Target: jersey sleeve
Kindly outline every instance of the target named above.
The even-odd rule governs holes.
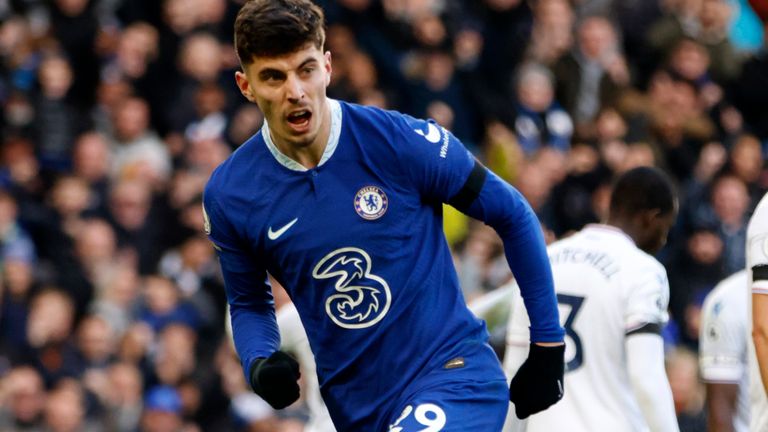
[[[634,280],[629,280],[628,290],[626,297],[625,313],[624,318],[626,335],[638,333],[653,333],[660,334],[662,328],[668,320],[669,285],[665,269],[657,261],[646,265],[639,265],[634,274]]]
[[[425,122],[403,114],[402,119],[396,122],[396,134],[399,139],[398,161],[409,179],[419,191],[422,197],[439,202],[447,202],[456,195],[465,183],[475,163],[474,157],[456,137],[444,128],[431,120]]]
[[[256,358],[267,357],[279,348],[280,339],[275,317],[274,303],[266,272],[244,243],[233,222],[216,199],[208,186],[203,199],[203,212],[206,233],[216,249],[222,271],[230,314],[234,342],[248,382],[250,366]],[[245,223],[245,218],[241,219],[240,223]],[[237,213],[233,207],[230,212]]]
[[[475,219],[481,220],[495,229],[503,242],[506,259],[520,288],[531,323],[530,332],[532,342],[562,342],[565,330],[560,326],[553,279],[542,231],[537,217],[523,196],[514,188],[482,165],[471,154],[450,132],[430,121],[422,121],[406,116],[399,129],[405,143],[401,163],[407,174],[423,197],[447,203]]]
[[[471,184],[479,166],[484,172],[484,178],[477,190],[477,195],[470,200],[461,198],[471,204],[459,209],[471,217],[483,221],[494,229],[502,240],[506,260],[520,289],[521,296],[530,320],[530,342],[562,342],[565,334],[560,322],[552,272],[540,223],[532,209],[520,192],[477,162],[467,182]],[[473,195],[474,191],[466,195]]]
[[[749,224],[747,232],[747,267],[749,270],[751,278],[750,280],[752,293],[757,294],[768,294],[768,194],[761,201],[754,213]]]
[[[735,305],[729,305],[724,299],[708,297],[704,304],[700,329],[699,348],[699,363],[703,380],[707,382],[739,383],[745,371],[743,355],[746,351],[746,333],[745,324],[746,316],[745,311],[737,311],[731,310]]]

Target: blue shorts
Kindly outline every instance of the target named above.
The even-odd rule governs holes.
[[[464,432],[468,431],[489,432],[502,431],[509,405],[509,395],[508,384],[501,370],[498,360],[492,350],[489,348],[468,358],[464,358],[431,373],[424,377],[423,386],[398,403],[390,421],[388,432]]]

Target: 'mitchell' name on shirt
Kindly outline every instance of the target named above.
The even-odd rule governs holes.
[[[587,263],[597,270],[607,279],[620,271],[620,267],[606,254],[601,252],[570,248],[566,248],[550,256],[550,262],[553,264],[559,264],[572,263],[576,264]]]

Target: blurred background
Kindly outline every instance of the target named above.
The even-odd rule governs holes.
[[[301,431],[308,415],[304,402],[276,413],[249,390],[225,329],[225,296],[214,251],[202,233],[201,192],[211,171],[262,125],[262,114],[239,94],[232,76],[239,66],[232,45],[234,19],[242,0],[0,0],[0,431]],[[704,431],[703,390],[698,378],[696,352],[702,299],[720,279],[744,267],[746,221],[768,185],[768,55],[764,30],[768,6],[756,0],[660,0],[318,0],[328,16],[327,45],[334,59],[329,96],[435,119],[461,139],[479,159],[522,192],[536,211],[549,242],[605,217],[612,178],[640,164],[660,167],[671,175],[680,193],[680,215],[660,257],[669,274],[671,323],[665,328],[669,373],[682,431]],[[468,302],[493,292],[511,279],[496,232],[446,207],[446,232]],[[503,336],[494,331],[494,342],[503,350]]]

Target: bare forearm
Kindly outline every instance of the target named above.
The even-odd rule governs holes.
[[[706,400],[707,416],[707,430],[710,432],[734,432],[734,419],[736,415],[736,403],[738,396],[738,384],[728,383],[706,383],[707,396]]]
[[[768,295],[762,294],[752,294],[753,315],[752,326],[753,326],[752,335],[758,362],[762,382],[767,395],[768,393]]]
[[[732,420],[721,417],[707,416],[707,432],[734,432],[733,424]]]
[[[761,378],[766,393],[768,394],[768,328],[755,328],[752,335],[758,361]]]

